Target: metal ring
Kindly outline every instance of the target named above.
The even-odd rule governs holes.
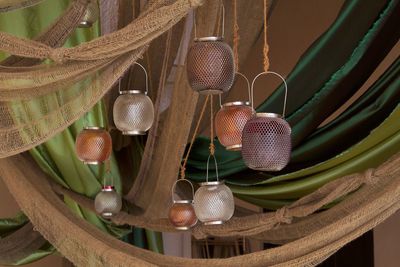
[[[171,193],[173,203],[174,202],[176,201],[174,197],[175,191],[176,185],[177,187],[178,182],[183,181],[185,181],[190,184],[192,191],[192,201],[194,198],[194,187],[193,185],[189,180],[185,179],[179,179],[175,181],[173,185]]]
[[[259,73],[253,80],[251,86],[251,103],[253,110],[254,108],[254,84],[257,78],[262,75],[267,74],[273,74],[281,78],[285,86],[285,92],[284,103],[283,107],[282,118],[284,118],[285,117],[287,100],[288,88],[286,80],[279,74],[275,72],[270,71],[266,71],[266,72]]]
[[[132,63],[135,64],[141,67],[145,74],[145,95],[148,95],[148,75],[147,71],[143,65],[137,62]],[[121,78],[119,81],[119,94],[122,94],[121,87]]]
[[[222,0],[220,0],[220,4],[222,11],[222,19],[221,28],[222,26],[221,32],[221,36],[223,40],[224,38],[224,34],[225,34],[224,30],[225,26],[225,8]],[[193,17],[194,31],[195,39],[198,39],[197,34],[196,17],[196,12],[194,9],[193,13]]]
[[[250,83],[247,77],[243,74],[239,72],[236,72],[235,75],[238,75],[244,78],[246,81],[248,89],[249,98],[249,102],[252,103],[251,92],[251,91]],[[219,94],[219,102],[221,108],[222,106],[222,101],[221,94]]]
[[[210,154],[207,161],[206,172],[206,181],[208,184],[209,168],[209,162],[211,155],[214,159],[216,172],[216,177],[218,182],[219,181],[218,168],[216,158],[215,156]]]

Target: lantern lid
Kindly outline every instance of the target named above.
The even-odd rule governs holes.
[[[225,103],[222,105],[223,107],[236,106],[240,106],[244,105],[246,106],[250,106],[250,102],[246,101],[236,101],[232,102],[229,102]]]
[[[256,112],[255,117],[261,117],[276,118],[282,118],[282,115],[275,113],[257,113]]]
[[[195,38],[194,41],[197,42],[201,42],[216,41],[222,41],[224,40],[223,37],[213,36],[207,36],[209,37],[205,37]]]
[[[120,91],[121,96],[122,95],[131,94],[146,94],[146,93],[140,90],[122,90],[124,91]]]
[[[224,183],[223,179],[222,181],[212,181],[200,183],[201,186],[212,186],[225,184]]]
[[[110,185],[106,185],[102,187],[102,191],[108,191],[106,192],[112,191],[116,188],[115,187]]]
[[[180,204],[189,204],[187,203],[193,204],[193,200],[173,200],[174,205],[175,203]]]
[[[104,127],[94,126],[85,126],[84,129],[87,130],[104,130]]]

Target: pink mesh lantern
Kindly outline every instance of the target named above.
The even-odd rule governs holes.
[[[285,93],[284,106],[282,115],[271,113],[256,113],[252,118],[248,120],[243,130],[242,139],[242,156],[245,163],[250,169],[265,171],[278,171],[283,169],[289,162],[291,153],[291,127],[284,118],[286,108],[287,94],[287,84],[284,78],[280,75],[274,72],[264,72],[257,75],[254,79],[251,87],[253,96],[254,83],[259,76],[266,74],[275,74],[283,80],[285,87]]]
[[[242,101],[236,101],[234,102],[229,102],[221,105],[221,109],[217,112],[215,119],[215,126],[216,134],[221,144],[226,147],[227,150],[236,151],[241,150],[242,144],[242,132],[244,127],[246,123],[252,116],[255,110],[250,106],[250,102],[246,102]],[[248,86],[249,96],[249,101],[251,100],[250,84],[248,80],[244,75],[240,73],[235,73],[243,77],[246,81]],[[220,99],[221,102],[221,96]]]

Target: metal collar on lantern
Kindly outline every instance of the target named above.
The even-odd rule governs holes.
[[[149,82],[148,81],[148,75],[147,71],[144,66],[137,62],[134,62],[134,64],[138,65],[143,71],[145,75],[145,92],[144,92],[141,90],[121,90],[119,85],[119,94],[123,95],[128,94],[143,94],[148,95]]]

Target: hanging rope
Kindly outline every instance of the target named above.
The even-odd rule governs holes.
[[[234,19],[233,28],[233,51],[234,55],[235,71],[238,72],[239,70],[239,56],[238,49],[240,38],[239,33],[239,29],[237,13],[237,0],[234,0],[233,3],[233,15]]]
[[[269,50],[269,46],[267,40],[267,0],[264,0],[264,41],[263,54],[264,58],[263,62],[264,72],[267,72],[269,68],[270,64],[268,54]]]
[[[211,94],[210,101],[210,144],[209,148],[210,154],[214,156],[215,152],[214,137],[214,125],[213,118],[214,120],[213,102],[213,97]]]

